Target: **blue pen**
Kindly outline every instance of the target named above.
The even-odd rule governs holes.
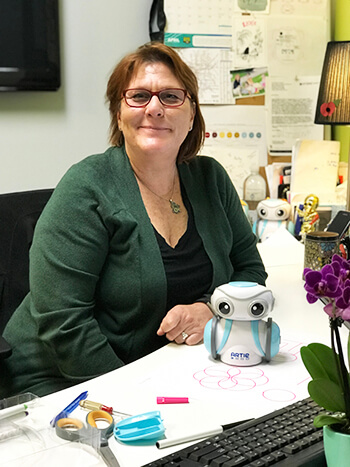
[[[56,423],[60,418],[65,417],[72,412],[73,412],[74,409],[78,407],[80,401],[86,399],[88,394],[88,391],[86,391],[82,393],[74,400],[64,409],[52,420],[51,420],[50,424],[54,427]]]

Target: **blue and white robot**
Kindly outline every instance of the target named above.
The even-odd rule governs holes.
[[[204,343],[207,350],[214,359],[218,359],[227,364],[238,366],[250,366],[258,364],[264,360],[268,362],[278,353],[280,342],[280,331],[278,325],[270,318],[263,320],[273,310],[274,300],[272,292],[265,287],[254,282],[234,281],[215,288],[209,304],[214,314],[214,318],[207,323],[204,334]]]
[[[291,213],[291,205],[286,200],[280,199],[267,198],[261,201],[260,201],[256,209],[258,219],[253,225],[253,232],[257,237],[258,241],[262,242],[266,240],[275,232],[280,228],[286,228],[290,233],[294,233],[294,224],[289,220]]]

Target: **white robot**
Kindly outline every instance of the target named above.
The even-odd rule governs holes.
[[[238,366],[250,366],[258,364],[263,360],[268,361],[279,352],[280,332],[278,325],[270,318],[266,321],[262,319],[273,309],[274,299],[271,291],[265,287],[254,282],[234,281],[215,288],[209,304],[214,314],[214,318],[207,323],[204,334],[204,343],[207,350],[214,359],[218,359],[227,364]]]
[[[292,233],[294,232],[294,225],[289,219],[291,212],[291,206],[287,201],[280,199],[267,198],[261,201],[260,201],[256,209],[258,219],[253,225],[253,232],[261,243],[266,240],[275,232],[280,228],[285,228]]]

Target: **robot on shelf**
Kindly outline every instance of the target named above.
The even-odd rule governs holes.
[[[261,201],[260,201],[256,209],[258,219],[253,225],[253,231],[260,243],[266,240],[275,232],[280,228],[286,228],[290,233],[294,234],[294,224],[289,219],[291,215],[291,206],[285,199],[279,199],[267,198]]]
[[[214,360],[220,359],[224,363],[237,366],[250,366],[258,364],[263,360],[268,361],[279,352],[280,332],[278,325],[269,318],[265,322],[264,318],[273,310],[274,298],[271,291],[265,287],[254,282],[236,281],[219,286],[215,289],[209,304],[214,314],[213,318],[207,323],[204,334],[204,345]]]

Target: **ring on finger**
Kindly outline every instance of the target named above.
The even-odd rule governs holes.
[[[184,331],[180,334],[182,334],[183,341],[187,341],[185,340],[190,336],[185,332]]]

